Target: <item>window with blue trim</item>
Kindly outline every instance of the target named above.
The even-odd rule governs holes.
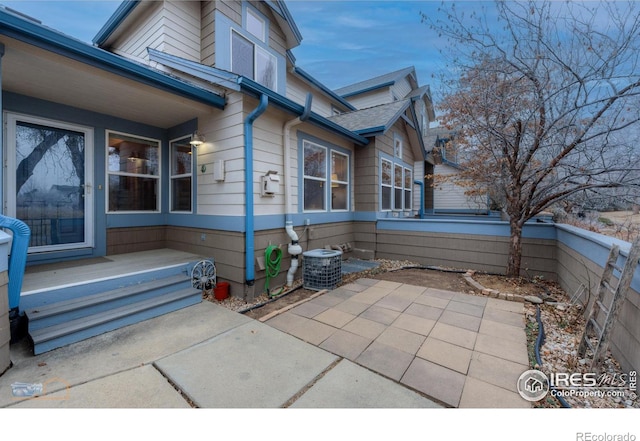
[[[334,149],[304,139],[303,144],[304,171],[303,180],[303,208],[304,212],[319,211],[349,211],[349,204],[350,186],[349,181],[350,159],[349,155]]]
[[[412,209],[412,193],[413,189],[412,184],[413,181],[412,176],[413,172],[411,168],[407,167],[401,162],[395,161],[382,157],[380,169],[380,207],[381,211],[406,211]]]
[[[277,82],[277,60],[273,53],[260,45],[268,43],[268,21],[259,13],[247,5],[243,10],[243,30],[231,29],[231,70],[235,73],[252,79],[270,89],[275,90]]]

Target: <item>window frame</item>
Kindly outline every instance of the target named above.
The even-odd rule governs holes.
[[[131,214],[157,214],[162,212],[162,140],[138,135],[114,130],[105,130],[105,187],[106,191],[105,204],[105,212],[110,215]],[[118,135],[143,141],[148,141],[157,143],[158,152],[157,153],[157,175],[117,171],[109,171],[109,159],[110,139],[111,135]],[[138,178],[149,178],[157,180],[156,206],[156,210],[110,210],[110,200],[111,196],[110,179],[111,176],[120,176]]]
[[[169,141],[169,212],[174,213],[189,214],[194,212],[194,186],[195,148],[189,144],[190,136],[183,136]],[[189,173],[177,174],[173,175],[173,154],[175,145],[181,141],[185,141],[187,145],[189,145],[191,149],[190,155],[191,155],[191,165]],[[179,179],[183,179],[187,177],[190,177],[190,210],[178,210],[174,209],[174,192],[173,181]]]
[[[300,211],[304,213],[342,213],[351,211],[351,193],[352,189],[351,180],[351,153],[346,149],[323,142],[319,140],[304,138],[300,138],[301,150],[300,158],[301,162],[300,166],[302,170],[300,196]],[[325,150],[324,169],[324,178],[320,178],[311,176],[305,174],[305,169],[306,159],[305,150],[307,145]],[[323,209],[307,209],[305,205],[305,179],[323,182]],[[333,154],[344,157],[346,164],[346,180],[332,179],[333,165]],[[344,185],[346,196],[345,208],[333,208],[333,189],[332,184]]]
[[[246,7],[245,12],[243,27],[245,29],[252,35],[257,38],[265,44],[267,40],[267,20],[257,11],[250,7]],[[251,30],[249,24],[249,17],[254,19],[261,24],[262,27],[261,31],[261,35],[258,35]]]
[[[230,45],[230,64],[232,72],[239,73],[234,70],[234,34],[252,46],[253,65],[252,66],[252,75],[250,79],[272,90],[276,90],[278,83],[278,59],[272,52],[258,44],[246,35],[236,29],[231,28]],[[258,61],[260,56],[265,56],[272,63],[273,69],[273,78],[271,84],[265,84],[258,78],[261,64]],[[240,72],[239,75],[243,75]]]
[[[379,211],[384,212],[405,212],[413,210],[413,168],[403,161],[399,161],[389,155],[384,154],[380,156],[379,191]],[[390,183],[385,183],[383,169],[386,162],[390,168]],[[385,199],[384,195],[385,189],[389,194],[389,205],[385,207]],[[407,207],[407,197],[409,202]],[[398,177],[398,170],[400,174]]]

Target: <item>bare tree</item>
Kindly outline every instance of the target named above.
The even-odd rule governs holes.
[[[441,104],[443,125],[456,130],[463,156],[464,171],[457,177],[470,194],[484,192],[500,205],[510,220],[510,249],[506,272],[510,276],[520,275],[523,225],[532,217],[556,203],[581,193],[593,195],[611,188],[637,191],[639,183],[637,146],[619,142],[622,134],[637,125],[640,120],[640,25],[639,4],[615,2],[587,3],[569,2],[497,1],[494,9],[484,9],[480,12],[461,11],[456,4],[443,3],[446,19],[423,16],[423,20],[449,41],[447,52],[450,56],[449,72],[455,72],[456,79],[447,83],[448,90]]]

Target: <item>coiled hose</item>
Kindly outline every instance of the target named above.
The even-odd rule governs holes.
[[[544,328],[541,318],[541,314],[540,307],[537,307],[536,312],[536,318],[538,325],[538,335],[535,344],[535,353],[536,361],[539,367],[541,367],[543,363],[541,358],[540,351],[541,346],[544,344],[545,339],[545,335]],[[555,397],[560,403],[564,408],[571,408],[571,406],[563,397],[556,395]],[[553,386],[550,386],[550,390],[555,389]]]
[[[266,248],[265,253],[266,276],[265,289],[268,297],[273,297],[279,295],[284,289],[284,287],[280,289],[277,293],[271,294],[270,289],[270,280],[276,277],[280,272],[281,263],[282,259],[282,251],[279,246],[271,245]]]

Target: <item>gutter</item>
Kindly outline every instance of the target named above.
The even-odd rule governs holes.
[[[58,55],[72,59],[96,68],[149,86],[185,97],[223,110],[226,103],[225,98],[203,89],[149,68],[142,64],[134,62],[102,49],[95,47],[33,22],[22,18],[0,7],[0,34],[37,47]]]
[[[245,77],[239,77],[238,82],[242,91],[257,98],[263,95],[268,96],[270,103],[288,112],[298,115],[305,113],[305,107],[265,87],[256,82]],[[319,127],[333,132],[345,138],[358,145],[364,146],[370,143],[368,139],[311,111],[307,121]]]
[[[255,244],[254,235],[255,231],[254,220],[254,203],[253,180],[253,124],[265,111],[269,102],[268,96],[265,94],[260,95],[260,104],[245,118],[244,125],[245,157],[245,261],[245,266],[246,278],[245,283],[247,287],[252,287],[255,282],[255,266],[254,262]]]

